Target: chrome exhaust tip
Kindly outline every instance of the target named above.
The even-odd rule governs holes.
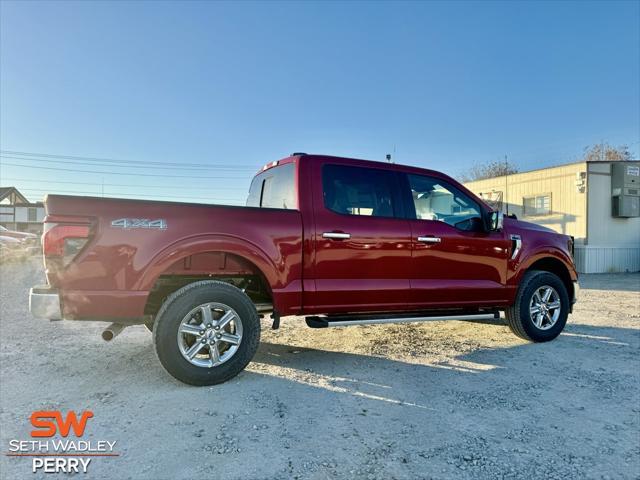
[[[125,327],[125,325],[116,323],[112,323],[103,331],[101,335],[103,340],[108,342],[114,339],[118,335],[120,334]]]

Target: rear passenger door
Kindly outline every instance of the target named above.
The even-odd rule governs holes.
[[[325,313],[344,312],[382,311],[403,308],[410,296],[411,244],[411,231],[409,222],[404,218],[398,173],[388,169],[364,167],[319,161],[313,167],[313,195],[315,222],[314,242],[314,291],[305,290],[305,305],[313,306],[306,310]]]

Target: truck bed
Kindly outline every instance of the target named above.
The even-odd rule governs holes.
[[[300,212],[291,210],[126,199],[48,195],[45,199],[45,232],[53,224],[89,224],[91,232],[88,242],[66,267],[45,257],[49,284],[63,292],[62,304],[64,318],[81,319],[102,317],[110,319],[119,318],[142,317],[149,294],[160,276],[175,273],[197,276],[212,269],[221,275],[245,274],[251,272],[267,276],[267,284],[291,294],[293,304],[300,306],[302,266],[302,222]],[[234,260],[239,253],[247,254],[244,261]]]

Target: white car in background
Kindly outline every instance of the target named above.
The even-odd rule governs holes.
[[[0,224],[0,236],[5,237],[14,238],[19,240],[26,241],[30,244],[36,243],[38,239],[38,236],[32,233],[26,232],[22,232],[10,230]]]
[[[19,239],[2,235],[0,235],[0,254],[7,255],[15,253],[21,251],[23,248],[23,241]]]
[[[31,233],[14,231],[6,229],[6,227],[0,226],[0,251],[5,259],[9,257],[13,258],[39,254],[41,250],[38,237],[37,235]]]

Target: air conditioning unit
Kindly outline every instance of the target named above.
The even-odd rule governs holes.
[[[619,218],[640,217],[640,162],[621,162],[611,163],[611,181],[612,203],[612,216]]]

